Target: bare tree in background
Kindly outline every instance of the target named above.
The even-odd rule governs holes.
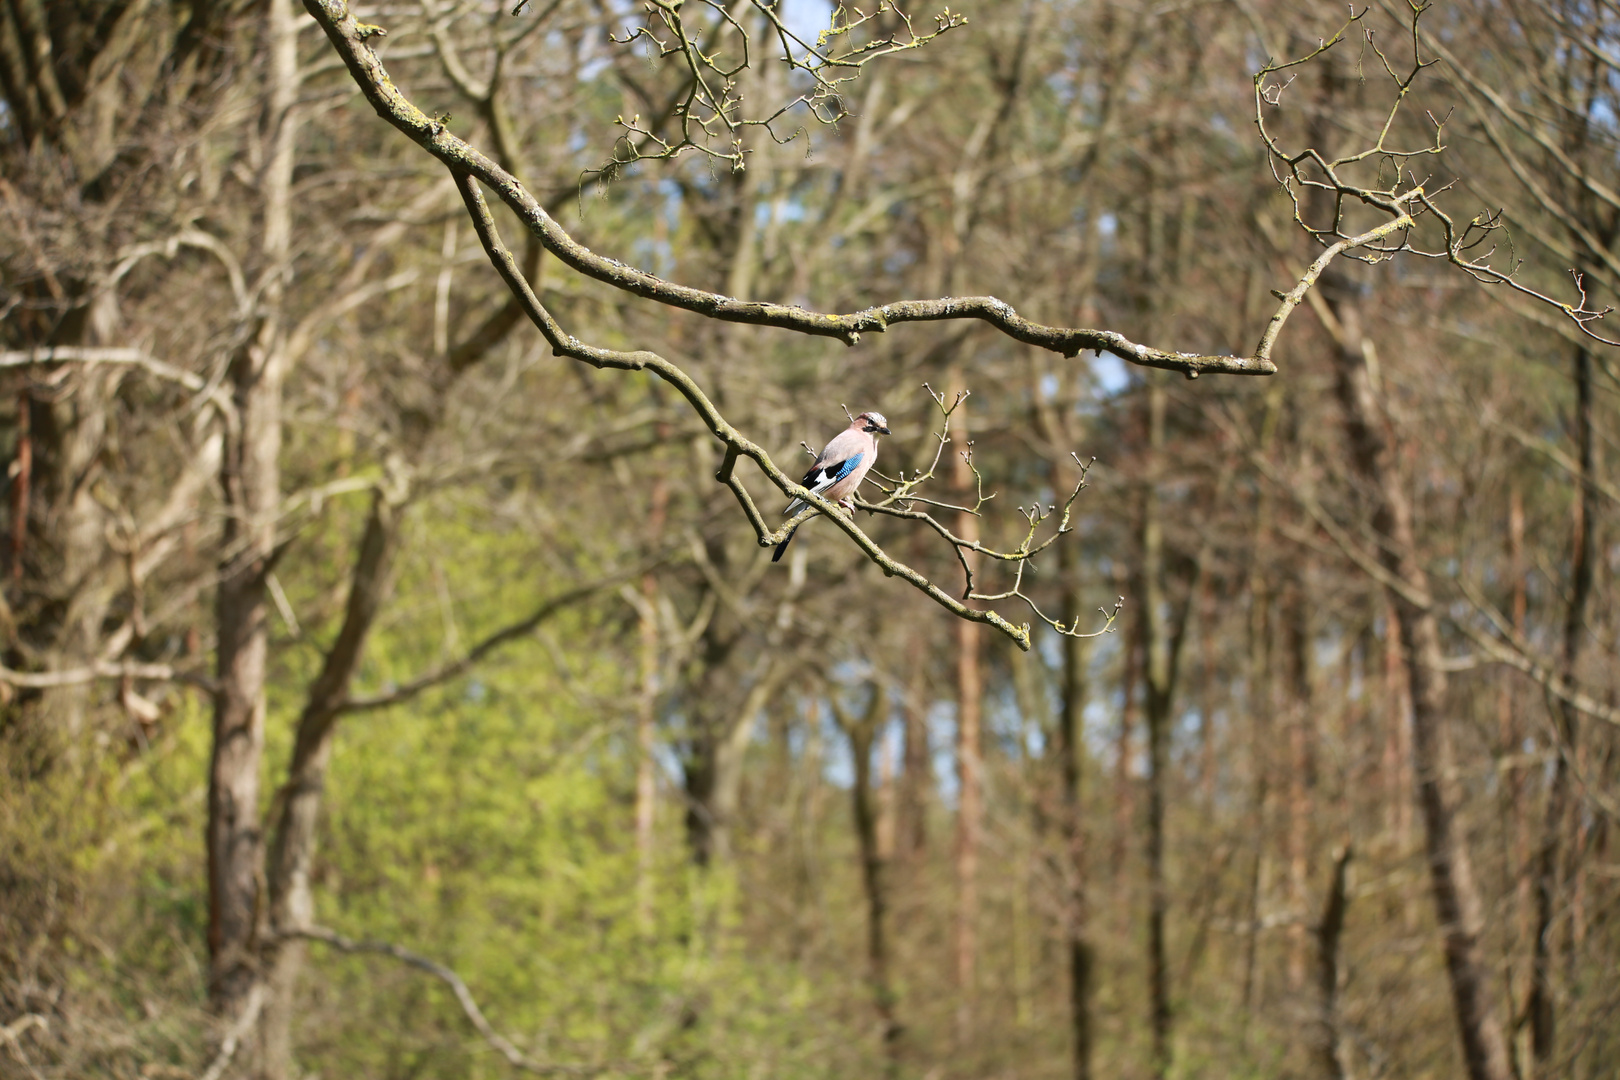
[[[1612,596],[1604,569],[1609,191],[1601,110],[1608,24],[1541,7],[1515,93],[1463,65],[1424,73],[1419,58],[1453,40],[1521,49],[1486,12],[1385,12],[1400,41],[1359,34],[1377,14],[1263,69],[1252,90],[1260,140],[1234,120],[1251,42],[1318,17],[1278,5],[1137,11],[1033,1],[934,20],[840,8],[825,40],[799,38],[771,3],[652,5],[638,24],[608,4],[308,6],[328,36],[300,35],[288,4],[100,7],[82,30],[47,5],[17,0],[0,10],[3,402],[14,474],[7,501],[0,838],[0,1054],[50,1076],[163,1068],[285,1076],[359,1051],[395,1006],[418,1011],[389,1067],[454,1071],[493,1048],[514,1069],[638,1074],[673,1069],[779,1068],[798,1001],[810,1001],[826,1061],[897,1067],[898,992],[905,988],[905,1064],[966,1075],[1067,1055],[1075,1076],[1207,1061],[1348,1075],[1451,1067],[1448,1013],[1473,1075],[1502,1077],[1505,1017],[1523,1015],[1540,1072],[1600,1059],[1607,1002],[1589,958],[1610,956],[1607,832],[1613,805]],[[486,692],[466,676],[521,640],[588,714],[579,787],[606,793],[608,824],[569,820],[582,850],[633,849],[639,945],[610,981],[532,989],[464,948],[452,903],[409,926],[489,984],[396,944],[352,940],[315,919],[361,913],[376,895],[337,874],[359,843],[340,739]],[[186,822],[186,799],[87,839],[52,867],[14,807],[88,763],[84,791],[109,805],[173,746],[198,707],[213,715],[207,928],[150,905],[155,933],[71,934],[102,909],[58,881],[115,881],[115,858]],[[126,1002],[171,1023],[163,989],[119,983],[100,1015],[71,998],[98,958],[208,933],[219,1057],[166,1056]],[[844,717],[856,760],[852,830],[821,729],[782,710],[794,687],[847,663],[908,675],[906,756],[897,794],[871,777],[876,718]],[[821,502],[790,522],[775,513],[798,473],[774,449],[824,437],[840,402],[905,418],[853,514]],[[393,967],[337,1009],[349,961],[308,978],[308,942],[437,978],[461,1010],[424,1009]],[[1533,682],[1481,750],[1477,668],[1500,663]],[[956,701],[960,802],[933,799],[927,727]],[[1397,839],[1412,795],[1423,806],[1433,930]],[[1535,822],[1521,869],[1481,808],[1490,776],[1499,818]],[[1568,383],[1493,366],[1516,349],[1565,355]],[[1128,582],[1131,633],[1087,644],[1113,617],[1095,604]],[[761,547],[818,514],[787,567],[772,572]],[[671,954],[688,943],[679,990],[627,965]],[[899,804],[905,858],[883,859],[883,799]],[[1527,925],[1517,946],[1497,929],[1522,877]],[[1465,288],[1469,274],[1540,322],[1521,324]],[[1448,84],[1474,117],[1409,104]],[[1522,537],[1479,541],[1507,512],[1510,473]],[[924,384],[974,389],[972,457],[956,399]],[[1529,974],[1497,1002],[1498,967],[1524,952]],[[980,626],[1035,654],[1010,672]],[[1349,838],[1364,880],[1314,850]],[[1287,384],[1162,377],[1272,371]],[[1513,190],[1507,217],[1453,210]],[[1017,794],[1052,769],[1037,815]],[[134,875],[140,897],[188,870]],[[511,529],[506,562],[469,567]],[[261,762],[285,716],[289,758]],[[1104,459],[1085,496],[1078,449]],[[574,147],[600,129],[618,137],[602,154]],[[358,109],[357,89],[412,145]],[[606,902],[582,936],[614,933]],[[917,842],[956,827],[960,850]],[[1536,266],[1514,264],[1505,222]],[[1194,627],[1199,663],[1177,664]]]

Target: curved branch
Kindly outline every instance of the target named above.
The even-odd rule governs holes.
[[[1013,339],[1071,357],[1085,351],[1111,352],[1130,363],[1180,372],[1192,378],[1202,373],[1273,374],[1278,369],[1268,356],[1239,357],[1170,352],[1141,345],[1111,331],[1044,326],[1021,317],[1007,302],[987,296],[900,301],[846,314],[825,314],[794,306],[741,300],[674,283],[595,253],[568,234],[515,176],[417,107],[399,90],[366,40],[376,28],[361,29],[342,0],[305,0],[305,5],[344,60],[353,78],[379,115],[459,175],[469,175],[491,189],[560,261],[582,274],[638,296],[722,321],[769,326],[856,343],[862,333],[879,333],[898,323],[976,319],[987,323]]]
[[[349,696],[336,706],[335,712],[341,714],[374,711],[407,701],[430,688],[444,683],[468,671],[485,657],[507,643],[526,635],[557,614],[607,588],[644,574],[664,561],[663,555],[573,588],[547,600],[528,616],[487,636],[460,658],[419,676],[391,691],[368,696]]]
[[[708,430],[726,446],[726,455],[716,478],[737,495],[762,547],[779,544],[798,518],[771,532],[734,473],[738,456],[750,458],[781,491],[822,511],[887,575],[901,577],[958,617],[995,626],[1026,650],[1030,647],[1029,626],[1016,626],[996,612],[971,608],[938,588],[919,572],[891,557],[858,527],[840,507],[795,482],[775,464],[766,450],[740,433],[721,414],[699,385],[676,364],[646,349],[629,352],[590,346],[564,331],[539,300],[500,237],[476,178],[468,172],[457,172],[456,180],[469,214],[489,258],[555,353],[601,368],[650,371],[681,392]]]
[[[137,348],[112,347],[45,346],[29,350],[0,351],[0,368],[18,368],[59,363],[79,363],[88,367],[103,364],[126,365],[139,368],[154,376],[173,382],[204,398],[216,409],[233,430],[236,423],[236,409],[229,396],[217,386],[192,373],[165,362]]]
[[[376,941],[357,941],[323,927],[308,926],[301,928],[279,930],[277,937],[317,941],[346,953],[373,953],[387,956],[432,975],[449,985],[465,1015],[482,1037],[515,1068],[543,1075],[590,1075],[604,1070],[590,1066],[541,1063],[530,1058],[493,1028],[477,1004],[466,984],[455,971],[424,956],[391,943]]]

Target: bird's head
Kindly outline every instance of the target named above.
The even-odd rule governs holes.
[[[854,426],[867,433],[887,435],[891,434],[885,417],[880,413],[873,411],[860,413],[854,420]]]

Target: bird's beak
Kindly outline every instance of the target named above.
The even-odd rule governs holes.
[[[876,429],[878,433],[884,434],[885,436],[892,434],[889,428],[885,426],[881,426]]]

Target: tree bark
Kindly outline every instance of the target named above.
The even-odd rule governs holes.
[[[1316,929],[1316,958],[1319,1013],[1313,1040],[1318,1073],[1328,1080],[1344,1080],[1347,1074],[1340,1052],[1340,1026],[1337,1005],[1339,969],[1338,956],[1347,907],[1347,869],[1352,856],[1352,848],[1347,844],[1334,853],[1334,865],[1323,913]]]
[[[1551,1077],[1556,1070],[1556,1026],[1552,960],[1555,910],[1561,891],[1560,853],[1570,811],[1571,793],[1570,757],[1577,752],[1578,714],[1571,705],[1561,702],[1552,710],[1557,739],[1555,764],[1550,778],[1541,840],[1536,853],[1534,876],[1535,907],[1529,992],[1526,1007],[1530,1022],[1532,1052],[1536,1077]],[[1573,684],[1585,636],[1585,621],[1594,578],[1594,544],[1591,520],[1594,471],[1592,357],[1583,344],[1576,348],[1572,372],[1576,396],[1574,418],[1579,470],[1573,508],[1570,599],[1565,614],[1560,673],[1566,682]]]
[[[1254,765],[1249,821],[1253,841],[1245,898],[1246,932],[1244,938],[1242,994],[1245,1047],[1260,994],[1263,974],[1258,963],[1261,895],[1266,866],[1265,824],[1271,796],[1268,749],[1274,730],[1272,584],[1266,572],[1275,558],[1272,541],[1275,506],[1270,488],[1262,486],[1257,494],[1253,549],[1248,569],[1247,589],[1249,596],[1246,642],[1247,703],[1250,727],[1250,751]],[[1280,385],[1267,389],[1260,428],[1260,455],[1271,454],[1282,412],[1283,398]]]
[[[903,862],[921,855],[927,848],[927,815],[932,782],[932,765],[927,716],[929,702],[928,657],[926,637],[920,628],[914,627],[909,640],[907,659],[909,677],[905,705],[905,734],[902,772],[899,779],[896,812],[896,851]]]
[[[1386,815],[1385,827],[1393,834],[1396,851],[1404,854],[1410,849],[1412,825],[1412,793],[1415,786],[1411,772],[1411,692],[1403,659],[1398,615],[1393,600],[1386,594],[1384,603],[1386,627],[1383,637],[1383,685],[1385,728],[1385,741],[1383,757],[1383,779]]]
[[[954,932],[955,978],[959,996],[956,1024],[958,1046],[968,1046],[973,1032],[977,974],[978,862],[982,823],[982,765],[981,728],[983,689],[981,667],[981,637],[978,624],[959,619],[956,623],[957,651],[957,705],[956,758],[958,789],[958,808],[955,845],[955,868],[957,904]],[[958,499],[972,499],[973,475],[962,453],[971,448],[964,410],[959,409],[955,456],[953,460],[953,483]],[[957,534],[970,541],[978,537],[978,517],[965,512],[958,516]],[[962,388],[960,371],[952,372],[952,396]],[[979,562],[971,552],[965,556],[976,572]]]
[[[710,581],[703,602],[715,604],[699,639],[696,677],[686,685],[689,732],[682,760],[686,800],[685,829],[690,858],[701,869],[729,857],[729,821],[721,801],[731,781],[723,775],[731,762],[725,748],[733,736],[736,717],[734,696],[729,693],[738,678],[732,666],[736,652],[747,636],[739,614],[720,594],[715,582]],[[724,538],[711,534],[703,538],[704,556],[717,579],[726,580],[733,572]]]
[[[703,540],[716,607],[702,634],[701,669],[689,691],[690,731],[683,767],[687,798],[686,829],[691,858],[701,869],[730,863],[731,836],[740,802],[743,757],[753,732],[752,722],[795,668],[782,646],[783,636],[792,624],[792,610],[807,578],[804,548],[798,549],[792,558],[788,583],[764,633],[750,670],[740,676],[733,662],[738,644],[754,639],[757,629],[746,622],[736,596],[720,591],[719,583],[726,579],[727,555],[723,538],[713,534]],[[739,685],[749,687],[739,700],[735,691]]]
[[[1519,673],[1506,668],[1499,673],[1498,694],[1499,727],[1498,732],[1499,753],[1503,759],[1501,794],[1504,857],[1513,889],[1513,927],[1510,950],[1513,961],[1508,974],[1508,999],[1511,1013],[1517,1010],[1521,992],[1526,1003],[1524,1015],[1530,1018],[1529,1000],[1536,949],[1533,858],[1530,814],[1526,802],[1528,771],[1522,763],[1525,736],[1521,719],[1522,696],[1518,691]],[[1511,614],[1513,630],[1520,640],[1526,640],[1528,597],[1525,556],[1525,518],[1522,491],[1516,481],[1510,489],[1508,523],[1507,552],[1511,586]],[[1523,1061],[1533,1058],[1529,1030],[1521,1026],[1511,1034],[1510,1059],[1517,1073]],[[1519,961],[1527,956],[1527,961],[1520,970]]]
[[[1310,961],[1310,942],[1305,918],[1308,890],[1308,863],[1312,814],[1311,786],[1312,700],[1309,618],[1304,595],[1304,582],[1294,582],[1285,598],[1289,698],[1288,721],[1287,834],[1288,891],[1289,907],[1300,916],[1289,928],[1290,944],[1288,966],[1289,989],[1297,994],[1305,989]]]
[[[871,759],[874,742],[888,712],[888,695],[874,684],[868,710],[857,720],[834,698],[829,698],[835,719],[850,742],[855,775],[851,791],[853,816],[860,851],[863,889],[867,904],[867,950],[868,976],[885,1055],[885,1074],[892,1077],[899,1073],[902,1029],[896,1013],[897,999],[890,979],[886,921],[887,909],[886,864],[879,847],[877,812],[871,778]]]
[[[1168,897],[1164,860],[1165,795],[1169,762],[1169,723],[1173,697],[1175,656],[1163,615],[1165,605],[1163,531],[1157,493],[1159,458],[1164,442],[1166,395],[1161,381],[1148,379],[1148,413],[1149,453],[1148,476],[1143,492],[1141,535],[1143,582],[1140,625],[1146,662],[1144,706],[1148,739],[1148,771],[1146,856],[1148,865],[1148,961],[1152,1075],[1160,1080],[1168,1074],[1171,1061],[1172,1018],[1166,936]]]
[[[637,856],[637,920],[644,932],[651,932],[653,921],[654,832],[656,805],[655,723],[659,683],[658,585],[656,576],[649,570],[640,582],[640,690],[637,703],[635,734],[637,756],[635,790],[634,821]],[[667,514],[669,487],[665,477],[659,475],[653,483],[647,533],[655,542],[661,537]]]
[[[1140,605],[1135,605],[1126,615],[1128,631],[1122,644],[1122,698],[1119,724],[1115,739],[1113,790],[1113,835],[1109,859],[1110,871],[1117,891],[1122,889],[1125,860],[1135,812],[1136,793],[1132,775],[1139,698],[1138,688],[1142,649]],[[1129,588],[1122,582],[1121,594]]]
[[[1089,695],[1087,641],[1071,635],[1063,639],[1063,661],[1057,747],[1060,754],[1066,863],[1063,876],[1068,885],[1064,932],[1069,973],[1070,1023],[1073,1039],[1073,1074],[1077,1080],[1090,1080],[1092,1073],[1093,1041],[1091,995],[1094,976],[1094,953],[1088,931],[1089,908],[1087,890],[1087,832],[1082,801],[1085,758],[1083,735],[1084,709]],[[1075,543],[1059,546],[1060,568],[1065,587],[1064,611],[1076,614],[1082,610],[1083,598]]]
[[[252,341],[233,358],[229,376],[240,423],[238,438],[227,442],[221,470],[226,512],[216,610],[218,692],[215,700],[208,825],[210,905],[211,1003],[217,1013],[233,1016],[241,1010],[259,976],[253,953],[264,899],[260,889],[263,859],[259,798],[268,651],[266,580],[274,554],[276,516],[279,511],[282,389],[287,360],[281,307],[291,263],[291,186],[298,119],[296,33],[291,0],[268,0],[264,28],[268,87],[265,127],[269,140],[261,186],[264,198],[258,326]]]
[[[31,426],[32,396],[26,384],[18,394],[15,454],[11,471],[13,476],[11,496],[12,501],[10,549],[8,555],[12,590],[19,590],[23,579],[23,565],[27,542],[29,507],[29,489],[32,471],[32,439]]]
[[[1491,998],[1481,942],[1483,906],[1468,848],[1455,814],[1456,797],[1451,788],[1453,753],[1446,713],[1446,682],[1438,621],[1431,607],[1420,607],[1392,588],[1389,595],[1403,652],[1400,661],[1411,690],[1413,761],[1432,891],[1443,940],[1453,1008],[1468,1076],[1473,1080],[1512,1080],[1505,1038]],[[1377,555],[1387,570],[1423,596],[1428,592],[1428,577],[1417,554],[1413,509],[1397,468],[1378,393],[1370,377],[1357,302],[1350,284],[1334,282],[1323,289],[1336,317],[1335,384],[1344,415],[1353,464],[1365,482],[1373,507],[1373,529],[1384,540]]]
[[[268,973],[268,990],[260,1022],[261,1040],[260,1074],[268,1080],[285,1080],[297,1073],[293,1059],[293,1023],[297,988],[308,952],[305,939],[280,937],[281,932],[306,930],[313,922],[314,906],[311,877],[317,852],[317,825],[338,722],[344,712],[372,630],[391,588],[393,566],[402,541],[403,519],[412,497],[412,474],[416,459],[441,421],[444,402],[454,383],[489,354],[519,323],[520,307],[511,299],[454,346],[435,351],[431,405],[410,419],[412,436],[402,453],[385,461],[384,476],[375,489],[349,575],[349,589],[340,630],[323,657],[320,672],[308,688],[296,728],[294,750],[276,802],[279,808],[266,872],[269,937],[262,943],[261,968]],[[296,33],[287,0],[271,0],[273,10],[287,9],[288,24],[276,27],[278,83],[297,88]],[[525,252],[523,271],[531,280],[538,272],[540,247],[531,240]],[[289,179],[293,133],[285,133]]]
[[[376,491],[350,579],[350,589],[342,626],[308,695],[298,722],[293,755],[279,799],[281,809],[268,868],[270,925],[274,934],[306,929],[313,923],[314,901],[310,881],[316,850],[318,816],[336,728],[363,653],[365,643],[386,595],[393,561],[399,545],[404,493]],[[301,938],[271,942],[267,953],[270,989],[264,1012],[264,1076],[270,1080],[282,1080],[295,1074],[292,1058],[292,1022],[296,989],[306,954],[306,943]]]

